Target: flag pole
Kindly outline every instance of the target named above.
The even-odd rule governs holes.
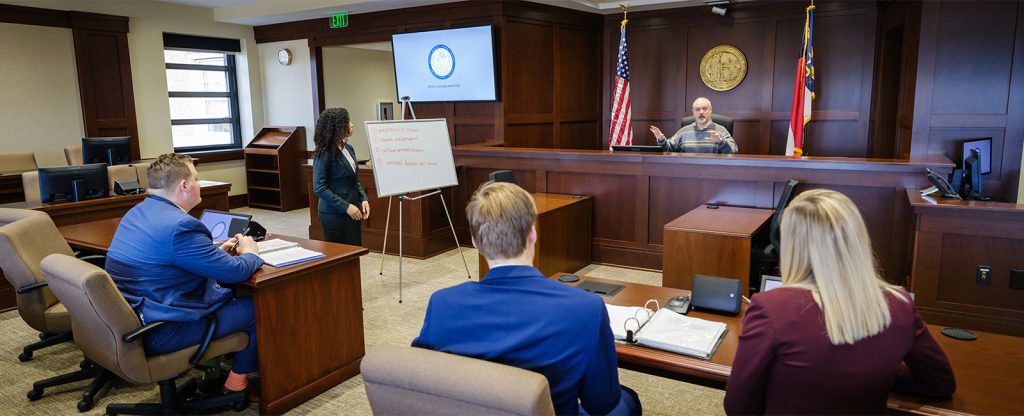
[[[619,4],[619,5],[623,12],[623,19],[621,22],[620,26],[620,30],[624,30],[626,25],[628,21],[627,16],[628,9],[629,7],[628,3],[626,4]]]

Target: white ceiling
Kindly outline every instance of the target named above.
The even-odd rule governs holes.
[[[260,25],[329,17],[332,13],[347,12],[351,15],[363,13],[452,2],[462,0],[156,0],[159,1],[213,9],[214,19],[219,22],[249,25]],[[602,14],[612,14],[621,12],[619,5],[622,1],[568,0],[535,0],[534,2]],[[629,0],[630,11],[638,11],[681,7],[704,6],[705,0],[685,0],[681,1],[659,0]],[[735,2],[752,0],[732,0]]]

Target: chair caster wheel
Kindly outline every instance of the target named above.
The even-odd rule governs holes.
[[[26,395],[29,401],[34,401],[39,400],[42,396],[44,391],[40,390],[34,389],[29,391]]]
[[[91,400],[87,400],[89,401],[82,399],[84,400],[79,401],[77,405],[77,408],[79,412],[85,412],[92,409],[95,403]]]
[[[32,359],[33,358],[33,354],[29,351],[30,352],[22,352],[22,353],[18,355],[18,359],[22,362],[26,362]]]

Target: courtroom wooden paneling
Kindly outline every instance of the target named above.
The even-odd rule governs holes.
[[[905,194],[914,210],[916,229],[913,272],[909,287],[915,293],[918,310],[929,322],[982,329],[988,331],[1024,337],[1024,289],[1014,289],[1009,286],[1011,269],[1024,269],[1024,207],[1020,204],[934,199],[923,199],[913,190],[907,190]],[[990,284],[977,284],[977,268],[981,265],[990,266],[992,271]]]
[[[140,154],[137,125],[128,46],[127,33],[81,29],[75,28],[73,32],[85,129],[85,135],[92,137],[115,136],[130,136],[132,140],[132,160],[141,159]]]
[[[393,33],[489,24],[494,25],[497,60],[498,101],[486,103],[415,103],[417,118],[447,118],[452,143],[456,145],[495,141],[517,146],[587,148],[599,146],[600,101],[601,15],[535,3],[512,1],[479,2],[469,1],[360,14],[345,30],[329,30],[326,18],[254,27],[257,43],[308,38],[313,62],[314,100],[321,107],[324,94],[322,80],[323,66],[319,57],[322,46],[384,41],[389,41]]]
[[[487,172],[496,169],[511,169],[534,172],[535,192],[591,195],[594,199],[593,258],[594,262],[658,270],[662,267],[661,229],[665,223],[701,203],[713,202],[724,205],[774,209],[785,181],[792,179],[800,181],[802,189],[827,188],[847,193],[857,205],[865,219],[883,275],[887,280],[900,283],[910,274],[910,242],[913,226],[904,193],[906,188],[923,188],[928,186],[924,168],[947,173],[953,164],[942,156],[909,161],[874,159],[810,157],[795,159],[780,156],[611,153],[607,151],[529,149],[470,145],[454,147],[455,161],[466,170],[466,186],[472,187],[485,180]],[[468,195],[464,193],[456,211],[464,208]]]
[[[727,16],[712,16],[704,6],[630,13],[628,26],[634,142],[649,145],[655,141],[648,129],[652,124],[669,134],[678,129],[683,118],[691,113],[691,103],[697,96],[707,96],[713,103],[714,111],[735,118],[734,135],[743,154],[779,154],[783,152],[792,96],[796,60],[800,54],[805,2],[751,2],[730,5]],[[814,42],[815,47],[817,100],[813,102],[814,115],[808,127],[805,155],[865,157],[869,115],[877,6],[872,2],[833,2],[816,2]],[[711,90],[700,80],[699,61],[710,48],[723,44],[732,45],[742,50],[748,61],[748,72],[743,82],[733,90],[721,92]],[[618,47],[620,14],[605,15],[604,50],[613,60]],[[614,62],[606,61],[603,70],[603,110],[609,108],[614,84]],[[602,126],[610,124],[610,115],[604,110]]]
[[[920,48],[916,78],[915,103],[911,154],[915,156],[939,153],[955,160],[960,156],[959,142],[965,138],[993,137],[992,174],[984,177],[984,193],[1014,201],[1017,196],[1022,145],[1024,141],[1024,118],[1018,116],[1024,112],[1024,5],[1019,1],[944,1],[940,2],[923,2],[921,19]]]
[[[890,1],[879,5],[879,21],[877,32],[876,66],[874,72],[874,90],[870,128],[868,157],[879,157],[908,158],[910,153],[917,65],[919,49],[921,6],[921,1]]]

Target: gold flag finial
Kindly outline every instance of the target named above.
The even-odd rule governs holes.
[[[623,12],[623,19],[621,22],[620,30],[624,30],[626,25],[628,21],[627,16],[627,11],[630,5],[626,4],[621,4],[619,5]]]

